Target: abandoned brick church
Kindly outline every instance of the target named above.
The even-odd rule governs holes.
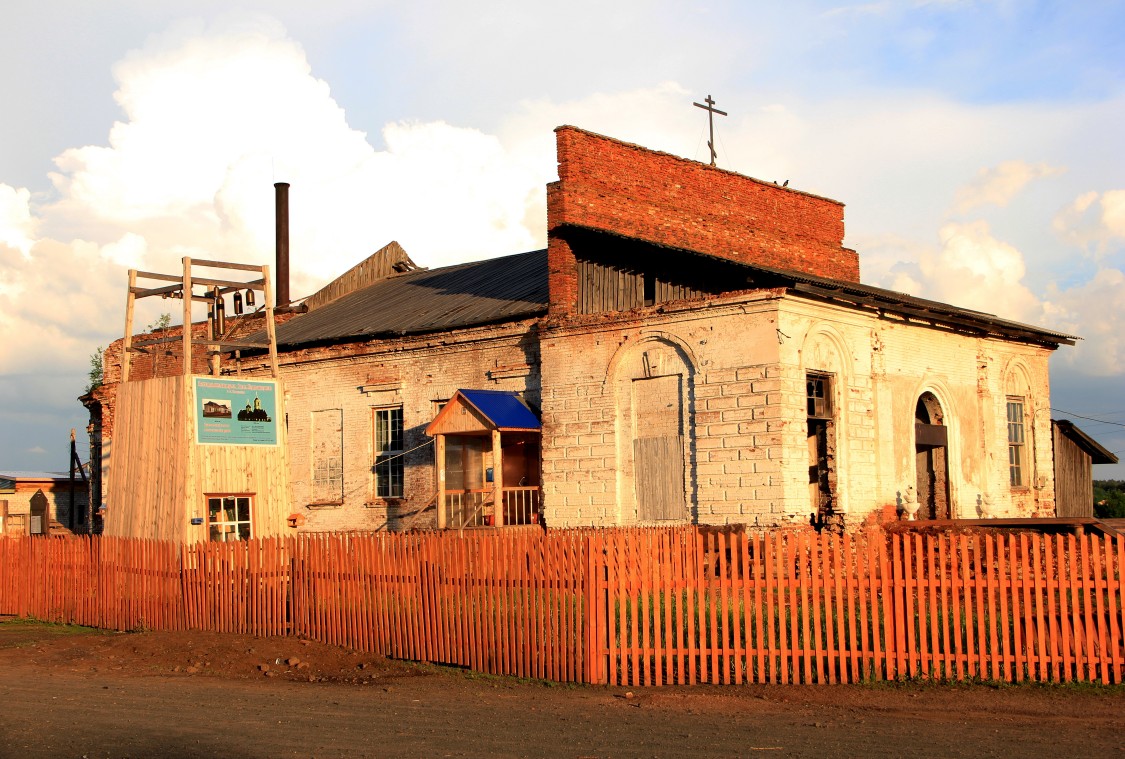
[[[873,514],[917,513],[920,518],[1056,515],[1047,357],[1074,337],[861,284],[858,254],[845,247],[842,203],[566,126],[557,129],[558,180],[548,186],[548,249],[436,269],[420,268],[393,242],[320,291],[277,328],[276,341],[289,485],[281,521],[262,519],[255,480],[217,495],[246,499],[248,530],[258,535],[289,529],[320,531],[545,524],[549,527],[636,525],[676,522],[769,526],[814,521],[853,525]],[[127,474],[112,458],[122,345],[108,351],[105,386],[94,401],[104,480]],[[262,360],[243,354],[236,369],[244,377],[264,372]],[[113,511],[147,506],[109,503],[106,530],[113,533]],[[221,371],[234,374],[237,362],[227,354]],[[216,493],[189,492],[202,503]]]

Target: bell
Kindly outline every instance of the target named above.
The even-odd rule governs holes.
[[[225,299],[221,296],[218,286],[213,289],[214,308],[213,323],[212,321],[214,335],[219,336],[225,334]]]
[[[237,315],[242,315],[244,311],[242,293],[236,290],[233,295],[233,303],[234,313]]]
[[[254,292],[251,288],[246,290],[245,305],[248,307],[253,307],[255,304],[255,299]]]

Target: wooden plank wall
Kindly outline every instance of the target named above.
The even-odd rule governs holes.
[[[388,244],[305,300],[310,311],[320,307],[350,293],[363,288],[395,274],[394,264],[404,263],[412,269],[417,268],[405,251],[395,240]]]
[[[593,262],[578,260],[578,300],[577,307],[579,313],[590,314],[611,311],[623,311],[641,307],[644,303],[643,276],[637,272]]]
[[[579,313],[588,314],[617,311],[625,311],[644,306],[644,273],[632,269],[584,260],[578,260],[578,290],[577,307]],[[680,284],[675,284],[657,277],[654,283],[655,304],[682,299],[702,297],[703,291]]]
[[[104,535],[152,539],[180,539],[185,525],[184,508],[189,475],[191,436],[188,387],[184,377],[172,376],[120,383],[117,392],[116,422],[103,479],[107,509],[104,515]]]
[[[1057,426],[1052,425],[1055,469],[1056,511],[1058,517],[1093,517],[1093,485],[1091,457],[1062,432]]]
[[[292,537],[174,547],[172,543],[108,538],[0,538],[0,613],[112,628],[193,629],[272,635],[302,635],[335,645],[418,661],[449,663],[495,674],[631,686],[707,683],[834,683],[902,679],[1121,683],[1125,677],[1121,576],[1125,538],[1028,533],[819,535],[810,531],[753,534],[678,527],[567,531],[526,530]]]
[[[108,461],[107,511],[105,515],[105,535],[190,542],[207,540],[207,524],[190,525],[192,517],[206,517],[205,494],[253,494],[253,530],[256,538],[280,534],[287,529],[286,518],[291,509],[290,478],[283,400],[284,388],[278,382],[278,446],[232,446],[198,445],[194,442],[192,377],[175,376],[121,383],[118,389],[117,416]]]
[[[655,302],[659,303],[676,300],[701,297],[704,293],[700,290],[694,289],[684,285],[671,283],[658,278],[655,283]]]

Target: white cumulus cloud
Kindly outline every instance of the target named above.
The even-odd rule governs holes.
[[[985,205],[1005,206],[1033,180],[1060,174],[1066,169],[1051,166],[1045,163],[1032,164],[1021,160],[1011,160],[979,171],[973,181],[959,189],[956,196],[955,205],[958,213],[965,213]]]
[[[922,252],[918,264],[922,277],[921,283],[926,297],[971,309],[995,314],[1002,317],[1030,323],[1039,323],[1042,318],[1042,306],[1039,300],[1022,282],[1026,272],[1023,255],[1017,248],[994,237],[986,221],[977,221],[968,223],[948,222],[939,231],[940,249]]]
[[[1046,306],[1053,323],[1058,324],[1063,330],[1083,337],[1075,346],[1064,353],[1065,360],[1088,374],[1107,376],[1125,372],[1125,332],[1120,328],[1125,322],[1125,273],[1115,268],[1102,268],[1088,281],[1071,288],[1053,291]]]
[[[83,366],[93,347],[120,336],[127,268],[176,273],[183,256],[253,263],[273,262],[273,182],[290,181],[293,295],[306,295],[394,238],[422,265],[434,266],[528,250],[544,243],[544,229],[527,223],[545,217],[545,165],[531,166],[492,135],[442,122],[388,124],[382,133],[386,149],[376,150],[363,133],[351,128],[325,82],[315,77],[302,49],[275,20],[238,15],[213,24],[187,23],[152,39],[113,68],[123,118],[109,129],[106,144],[69,148],[55,159],[54,196],[36,204],[28,191],[0,184],[0,372]],[[168,304],[143,301],[137,324],[153,319]]]
[[[1101,198],[1101,221],[1106,231],[1115,238],[1125,239],[1125,190],[1113,190],[1103,194]]]
[[[1052,223],[1053,229],[1068,243],[1088,250],[1098,257],[1107,252],[1111,243],[1125,239],[1125,190],[1111,190],[1103,193],[1089,191],[1079,195],[1056,214]]]
[[[0,246],[5,246],[20,251],[24,256],[28,255],[33,242],[36,224],[30,213],[30,192],[26,189],[13,187],[0,183]]]

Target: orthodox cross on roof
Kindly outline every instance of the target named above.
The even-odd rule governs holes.
[[[696,102],[693,105],[708,111],[709,129],[709,137],[708,146],[710,150],[710,164],[712,167],[716,166],[716,151],[714,145],[713,115],[717,114],[725,116],[729,114],[721,110],[714,108],[715,102],[709,94],[705,100],[706,105]]]

